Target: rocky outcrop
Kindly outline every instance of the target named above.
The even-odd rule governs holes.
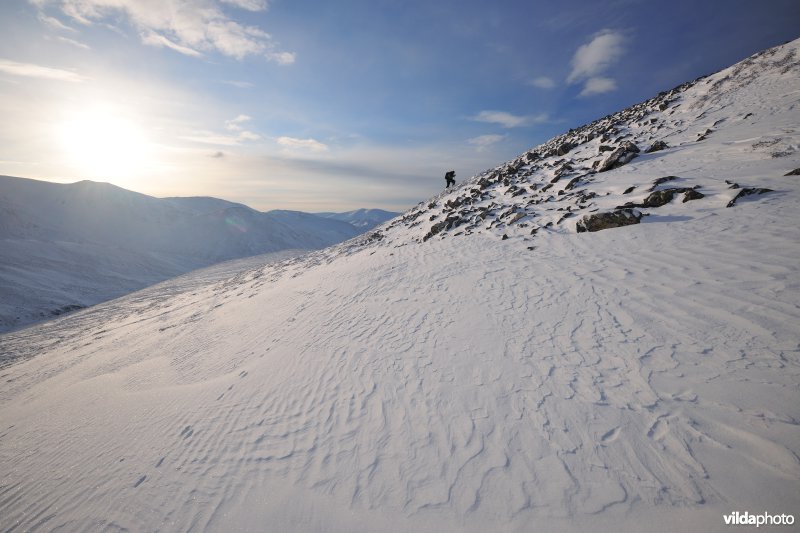
[[[764,188],[741,188],[738,193],[734,198],[730,200],[726,207],[733,207],[736,203],[737,200],[743,197],[756,194],[759,195],[774,191],[772,189]]]
[[[668,189],[657,190],[650,193],[644,200],[639,203],[632,202],[628,202],[616,209],[642,208],[655,208],[663,206],[672,201],[676,194],[685,193],[684,201],[703,198],[703,194],[691,188],[672,188]],[[687,198],[688,195],[692,197]]]
[[[620,227],[639,223],[642,217],[642,213],[636,210],[630,209],[622,209],[614,211],[585,215],[577,224],[576,228],[578,233],[589,232],[594,232],[612,228]]]
[[[597,169],[598,172],[604,172],[621,166],[629,162],[637,156],[640,151],[638,147],[633,143],[629,141],[625,141],[616,149],[609,154],[599,165]]]

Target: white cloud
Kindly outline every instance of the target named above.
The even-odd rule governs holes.
[[[171,41],[162,35],[152,32],[144,32],[141,37],[143,43],[151,46],[160,47],[166,47],[185,55],[193,57],[199,57],[203,55],[196,50],[183,46],[177,44]]]
[[[594,35],[591,40],[577,49],[571,61],[572,69],[567,79],[569,84],[584,83],[584,87],[578,96],[582,97],[606,93],[617,89],[616,81],[608,77],[601,75],[622,57],[625,51],[625,38],[621,33],[606,29]]]
[[[76,32],[77,30],[71,27],[64,24],[58,19],[54,17],[48,16],[43,13],[39,13],[38,17],[40,21],[52,29],[60,31]]]
[[[551,89],[556,87],[556,84],[554,80],[545,76],[541,76],[531,80],[530,84],[536,87],[544,89]]]
[[[546,114],[542,114],[534,116],[526,116],[514,115],[510,113],[502,111],[497,111],[485,110],[472,117],[472,120],[482,122],[498,124],[506,128],[510,128],[526,126],[547,121],[548,118]]]
[[[567,83],[574,83],[597,75],[607,70],[610,66],[621,58],[624,52],[624,38],[621,33],[610,30],[603,30],[594,36],[590,42],[579,47],[571,61],[572,69],[567,79]]]
[[[21,63],[4,59],[0,59],[0,72],[2,72],[16,76],[28,77],[71,82],[82,82],[89,79],[71,71],[26,63]]]
[[[617,87],[615,80],[603,77],[594,77],[587,80],[583,89],[580,94],[580,96],[587,96],[615,91]]]
[[[241,114],[236,117],[232,119],[225,122],[225,128],[230,131],[240,131],[243,129],[242,124],[251,120],[253,118],[247,115]]]
[[[79,48],[88,50],[92,48],[88,45],[79,41],[61,36],[56,37],[57,40],[78,48]]]
[[[467,140],[468,143],[476,147],[479,152],[484,150],[493,145],[505,139],[507,135],[492,134],[488,134],[472,138]]]
[[[254,12],[266,10],[268,6],[267,0],[222,0],[223,3],[229,4],[239,8]]]
[[[284,148],[290,150],[299,150],[315,152],[325,152],[329,150],[328,146],[312,138],[306,139],[301,139],[284,136],[277,139],[277,143]]]
[[[83,25],[104,24],[111,20],[117,20],[121,14],[137,29],[144,43],[151,46],[166,47],[189,56],[198,56],[202,53],[215,51],[237,59],[242,59],[248,56],[262,56],[281,65],[291,64],[296,60],[293,53],[280,50],[269,34],[257,27],[242,24],[230,18],[214,0],[28,0],[42,10],[52,6],[58,6],[64,14]],[[267,2],[263,0],[225,0],[227,4],[253,11],[266,10]]]
[[[241,125],[252,120],[253,118],[247,115],[241,114],[236,117],[225,122],[225,129],[234,133],[230,134],[220,134],[209,131],[196,131],[189,135],[181,136],[182,139],[193,142],[223,146],[236,146],[248,141],[256,141],[262,139],[260,134],[246,130]]]

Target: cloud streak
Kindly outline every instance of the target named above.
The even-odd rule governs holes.
[[[312,138],[306,139],[293,138],[287,136],[283,136],[278,138],[276,142],[282,147],[290,151],[304,151],[320,153],[321,152],[327,152],[330,148],[325,144],[320,142]]]
[[[0,72],[16,76],[62,81],[76,83],[87,81],[89,79],[71,71],[27,63],[21,63],[4,59],[0,59]]]
[[[88,26],[122,16],[138,31],[142,41],[145,45],[167,48],[188,56],[198,57],[205,53],[215,52],[240,60],[250,56],[261,56],[278,64],[285,65],[294,63],[296,54],[280,49],[269,34],[257,27],[241,24],[231,18],[212,0],[28,0],[41,10],[40,19],[47,25],[60,29],[70,28],[53,17],[44,14],[44,10],[56,5],[63,14],[80,24]],[[268,7],[265,0],[225,0],[225,4],[249,11],[263,11]]]
[[[548,118],[547,114],[531,115],[525,116],[512,114],[504,111],[485,110],[470,118],[476,121],[501,125],[506,128],[510,128],[521,127],[546,122]]]

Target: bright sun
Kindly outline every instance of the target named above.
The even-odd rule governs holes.
[[[151,165],[151,146],[140,127],[132,120],[110,109],[97,108],[69,114],[60,125],[58,134],[67,158],[81,177],[107,180],[139,177],[144,179],[143,175]]]

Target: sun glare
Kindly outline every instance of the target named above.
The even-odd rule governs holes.
[[[59,126],[58,135],[67,159],[82,178],[109,180],[118,179],[143,178],[151,164],[151,147],[141,127],[123,114],[109,109],[97,108],[69,114]]]

